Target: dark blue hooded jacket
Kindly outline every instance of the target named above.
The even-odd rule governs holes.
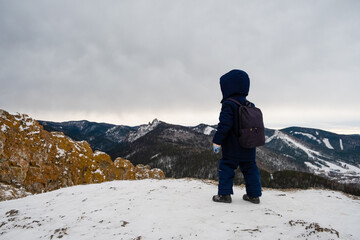
[[[249,91],[250,81],[246,72],[239,70],[233,70],[220,77],[220,84],[223,97],[222,101],[222,106],[217,130],[212,141],[216,144],[221,145],[222,149],[222,157],[226,159],[239,161],[243,162],[248,161],[255,161],[255,156],[256,148],[246,149],[239,146],[238,137],[235,135],[238,128],[238,106],[233,102],[225,99],[231,97],[243,104],[244,104]]]

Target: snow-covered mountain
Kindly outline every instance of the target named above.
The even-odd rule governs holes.
[[[311,144],[316,145],[323,149],[335,150],[339,152],[353,150],[357,147],[359,150],[360,146],[358,144],[360,140],[360,135],[341,135],[321,130],[317,129],[306,128],[294,127],[283,129],[283,131],[289,133],[294,136],[302,140]]]
[[[125,140],[126,140],[129,142],[133,142],[143,136],[155,129],[159,124],[160,123],[158,119],[154,119],[152,122],[147,125],[143,125],[139,126],[136,132],[130,132]]]
[[[38,121],[42,126],[43,124],[45,130],[50,131],[57,131],[62,132],[73,139],[78,141],[83,140],[88,142],[91,146],[94,149],[106,152],[112,149],[115,145],[120,144],[126,141],[129,134],[136,132],[139,127],[133,127],[121,125],[116,125],[104,123],[89,122],[89,121],[84,120],[82,121],[73,121],[57,123],[58,122],[42,121]]]
[[[0,202],[0,238],[5,240],[16,239],[36,240],[41,239],[56,239],[60,238],[77,240],[86,239],[139,239],[143,240],[154,239],[226,239],[230,240],[245,239],[260,239],[264,240],[283,239],[342,239],[353,240],[360,239],[360,229],[357,224],[360,217],[360,200],[342,193],[325,190],[318,190],[284,191],[265,189],[259,206],[240,199],[245,192],[243,187],[234,187],[233,203],[229,204],[211,202],[211,198],[217,191],[217,185],[209,181],[185,179],[169,180],[161,180],[115,181],[96,184],[75,186],[14,200]]]
[[[199,124],[199,125],[192,128],[195,131],[199,133],[201,133],[207,135],[214,135],[216,131],[216,126],[211,126],[204,124]]]
[[[360,135],[340,135],[317,129],[301,128],[295,127],[279,130],[267,130],[266,143],[265,147],[275,152],[279,152],[283,155],[291,158],[295,161],[305,164],[309,171],[319,175],[324,176],[346,183],[360,183]]]

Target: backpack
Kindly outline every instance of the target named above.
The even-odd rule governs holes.
[[[239,128],[236,133],[238,137],[239,143],[241,147],[246,148],[253,148],[265,145],[265,130],[264,126],[262,113],[260,109],[255,107],[252,103],[247,100],[244,106],[239,102],[231,98],[225,100],[229,100],[235,103],[239,106],[238,110]]]

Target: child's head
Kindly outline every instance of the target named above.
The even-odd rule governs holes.
[[[249,77],[248,77],[247,73],[241,70],[234,69],[229,72],[225,74],[220,78],[220,82],[221,90],[223,95],[223,99],[225,99],[231,96],[236,95],[247,96],[249,91],[250,83]]]

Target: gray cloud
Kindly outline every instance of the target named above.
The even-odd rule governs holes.
[[[360,48],[359,13],[360,5],[357,1],[175,1],[156,0],[152,1],[30,1],[0,1],[0,107],[12,111],[26,112],[37,118],[52,118],[48,120],[68,120],[72,117],[116,122],[120,124],[136,124],[147,121],[156,116],[170,122],[194,124],[199,122],[216,123],[220,106],[221,95],[218,82],[221,75],[233,68],[239,68],[248,72],[251,78],[250,99],[263,109],[269,127],[307,124],[314,127],[336,128],[350,122],[360,122],[360,115],[357,111],[359,102]],[[360,125],[351,124],[354,128]]]

